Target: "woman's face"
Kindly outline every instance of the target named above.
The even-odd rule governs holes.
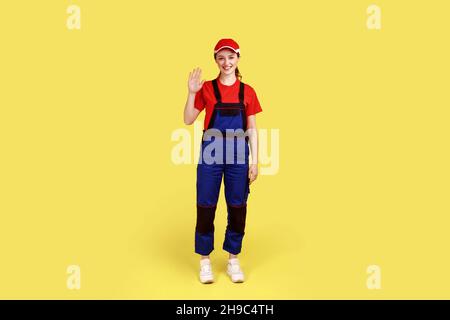
[[[223,49],[217,53],[216,56],[216,62],[219,68],[221,73],[227,75],[236,73],[235,72],[235,70],[239,61],[239,58],[235,52],[231,50],[227,49]]]

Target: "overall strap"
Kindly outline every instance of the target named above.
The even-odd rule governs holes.
[[[239,100],[243,107],[242,111],[241,109],[242,121],[242,126],[244,131],[248,130],[247,129],[247,118],[245,110],[244,97],[244,87],[245,87],[243,82],[241,82],[240,85],[239,96]],[[248,141],[248,137],[246,137],[246,141]]]
[[[213,88],[214,88],[214,92],[217,102],[217,103],[221,103],[221,97],[217,82],[217,79],[213,79],[215,80],[212,80]]]
[[[243,105],[244,101],[244,84],[242,81],[240,84],[239,95],[239,99],[240,103],[242,103]]]

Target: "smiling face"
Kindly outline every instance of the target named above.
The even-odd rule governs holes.
[[[218,66],[221,73],[225,75],[234,74],[238,63],[240,58],[238,56],[235,52],[229,49],[223,49],[216,54],[216,58],[215,60]]]

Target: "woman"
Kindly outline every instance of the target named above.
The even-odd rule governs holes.
[[[214,219],[221,183],[223,175],[228,215],[228,222],[223,245],[223,249],[229,253],[227,272],[233,282],[244,282],[244,274],[240,266],[237,255],[241,252],[242,242],[245,227],[247,200],[250,190],[249,186],[257,177],[258,173],[256,113],[262,111],[254,89],[240,81],[242,77],[237,67],[240,57],[240,47],[233,39],[221,39],[214,48],[214,58],[220,72],[216,79],[209,81],[201,80],[201,71],[198,67],[189,74],[188,87],[189,91],[184,111],[184,123],[190,125],[195,121],[201,111],[206,108],[206,113],[204,123],[204,131],[199,162],[197,169],[197,220],[195,234],[195,252],[201,255],[200,266],[200,282],[205,283],[212,283],[214,279],[209,254],[214,250]],[[249,151],[251,151],[252,164],[249,164]]]

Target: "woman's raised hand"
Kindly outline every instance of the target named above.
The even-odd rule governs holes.
[[[197,93],[202,87],[205,80],[200,81],[201,77],[201,72],[202,72],[200,68],[196,68],[191,72],[189,73],[188,88],[190,93]]]

